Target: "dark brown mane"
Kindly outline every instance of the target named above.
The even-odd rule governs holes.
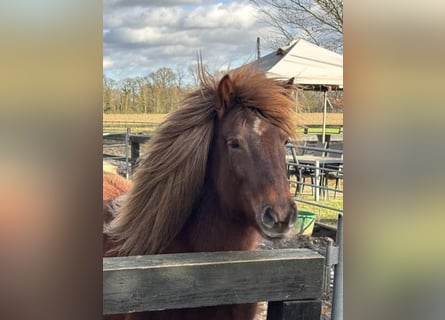
[[[183,108],[171,114],[160,126],[148,147],[149,152],[142,157],[133,178],[133,186],[124,201],[117,216],[108,227],[106,232],[118,245],[112,255],[133,255],[162,253],[183,227],[192,212],[193,207],[201,192],[205,177],[210,145],[212,142],[216,111],[215,107],[218,102],[218,80],[201,71],[201,88],[185,98]],[[228,73],[235,86],[235,97],[243,106],[256,110],[273,124],[283,129],[290,137],[294,137],[296,124],[294,108],[295,102],[289,97],[289,89],[273,79],[268,79],[260,72],[247,67],[243,67]]]

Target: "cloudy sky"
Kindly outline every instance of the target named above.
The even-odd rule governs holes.
[[[234,67],[255,59],[256,51],[256,38],[267,33],[267,26],[260,22],[255,8],[246,0],[104,0],[103,34],[104,48],[103,66],[105,75],[116,80],[122,79],[127,77],[144,76],[162,67],[169,67],[173,69],[181,68],[187,73],[187,68],[196,62],[197,52],[201,51],[204,61],[211,71]],[[260,54],[270,53],[271,49]]]

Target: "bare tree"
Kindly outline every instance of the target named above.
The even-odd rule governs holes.
[[[104,75],[103,78],[103,112],[111,112],[115,111],[113,103],[114,103],[113,98],[113,90],[115,90],[116,85],[116,81],[112,80],[114,79],[109,78]]]
[[[199,68],[197,63],[196,63],[189,65],[187,70],[190,78],[192,79],[192,86],[195,88],[199,87],[200,82],[199,77]]]
[[[133,79],[131,78],[127,78],[120,81],[121,98],[120,107],[120,112],[124,112],[126,113],[130,111],[134,104],[135,87],[135,83]]]
[[[151,73],[150,72],[149,76],[155,84],[159,86],[163,89],[173,85],[176,79],[176,74],[169,68],[163,67]]]
[[[187,84],[186,79],[187,74],[184,68],[178,67],[175,72],[169,68],[160,68],[143,77],[127,78],[117,81],[103,75],[103,113],[128,113],[132,112],[157,113],[167,113],[177,109],[181,106],[181,101],[185,95],[195,88],[190,84]],[[190,66],[190,70],[194,69]]]
[[[150,97],[149,93],[150,85],[150,79],[146,76],[144,77],[137,77],[136,76],[135,81],[137,85],[137,93],[138,93],[136,97],[137,101],[137,106],[136,110],[140,112],[147,113],[152,110],[152,106],[149,102]]]
[[[273,47],[284,44],[295,38],[303,38],[316,44],[341,53],[343,49],[343,0],[251,0],[258,8],[263,20],[272,27],[273,33],[272,37],[268,39],[271,43]]]
[[[184,68],[180,66],[177,66],[175,70],[176,80],[176,85],[178,89],[179,89],[183,88],[185,83],[184,80],[186,75],[185,72]]]

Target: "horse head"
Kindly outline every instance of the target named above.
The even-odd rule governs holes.
[[[216,104],[216,122],[212,154],[213,162],[213,173],[219,200],[223,201],[228,211],[235,214],[235,219],[246,222],[253,227],[265,238],[281,238],[288,232],[295,222],[297,217],[297,208],[290,192],[286,174],[285,155],[285,144],[289,135],[277,121],[271,121],[270,117],[271,111],[263,104],[269,102],[249,98],[251,94],[256,92],[237,84],[236,80],[231,79],[230,75],[226,75],[218,84],[218,100]],[[273,103],[279,105],[282,99],[287,105],[290,101],[282,93],[285,86],[275,81],[269,80],[268,84],[274,86],[282,86],[276,97],[279,101]],[[271,112],[280,112],[278,109]],[[254,89],[255,84],[251,84]]]

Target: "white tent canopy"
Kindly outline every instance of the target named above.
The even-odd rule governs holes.
[[[293,78],[295,84],[303,86],[309,86],[309,88],[318,87],[324,87],[324,102],[323,113],[322,136],[322,142],[325,143],[326,133],[326,116],[327,94],[326,90],[333,89],[343,89],[343,56],[334,52],[318,46],[303,39],[294,40],[288,45],[277,50],[251,63],[249,65],[266,72],[266,76],[276,78],[287,80]]]
[[[251,63],[253,67],[266,71],[266,76],[287,79],[294,77],[294,83],[301,85],[314,85],[333,86],[339,88],[343,88],[343,56],[331,51],[311,43],[303,39],[294,40],[288,45],[277,50]]]

